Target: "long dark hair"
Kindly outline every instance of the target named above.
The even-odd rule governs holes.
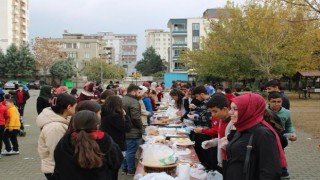
[[[101,111],[101,107],[96,101],[88,100],[84,100],[80,102],[76,105],[75,112],[83,111],[84,110],[88,110],[93,112],[96,113],[100,111]],[[74,131],[74,115],[71,119],[67,130],[66,133],[69,133]]]
[[[172,96],[177,96],[178,98],[178,99],[175,103],[177,108],[178,108],[180,111],[183,103],[183,98],[185,95],[183,92],[177,89],[174,89],[170,91],[169,95]]]
[[[122,101],[120,97],[115,95],[113,95],[108,97],[103,105],[103,109],[106,111],[104,112],[108,114],[111,113],[115,113],[120,115],[120,117],[124,117],[123,107],[122,105]]]
[[[95,115],[97,114],[93,112],[88,110],[84,110],[77,112],[74,116],[74,129],[77,133],[76,135],[72,137],[72,144],[74,147],[74,158],[81,168],[86,168],[88,169],[101,167],[103,165],[104,159],[104,155],[101,151],[99,146],[95,139],[94,139],[88,134],[91,132],[95,130],[97,130],[97,125],[100,124],[100,119]]]

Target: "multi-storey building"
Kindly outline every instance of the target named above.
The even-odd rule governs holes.
[[[0,3],[0,48],[4,53],[8,47],[13,43],[17,45],[27,42],[29,34],[28,33],[29,17],[28,0],[1,0]]]
[[[62,38],[56,38],[51,40],[58,41],[63,44],[62,45],[60,51],[65,52],[67,53],[68,57],[73,58],[74,58],[76,66],[80,71],[86,64],[89,61],[93,58],[100,58],[103,54],[101,50],[103,49],[104,45],[101,37],[97,36],[89,36],[82,34],[78,34],[68,33],[66,30]]]
[[[127,75],[131,75],[135,71],[135,67],[137,59],[137,36],[132,34],[114,34],[110,32],[101,32],[94,34],[89,35],[69,33],[66,30],[62,38],[58,38],[52,39],[62,43],[61,51],[66,52],[68,56],[75,59],[76,65],[78,69],[82,69],[92,58],[101,58],[110,64],[117,64],[126,69]]]
[[[170,47],[171,43],[170,32],[164,32],[164,30],[160,29],[147,29],[145,30],[146,48],[153,47],[158,55],[160,55],[161,59],[165,62],[168,63],[169,61],[169,57]]]
[[[210,29],[210,22],[217,21],[219,13],[221,12],[221,9],[208,9],[203,13],[203,17],[195,18],[171,19],[169,21],[167,25],[170,30],[171,47],[169,53],[170,53],[169,58],[170,72],[187,72],[185,65],[180,58],[180,53],[186,49],[192,50],[200,48],[200,42],[201,38],[206,38],[207,34]]]
[[[113,49],[113,62],[125,68],[127,75],[130,75],[136,71],[135,66],[137,62],[137,35],[133,34],[114,34],[111,32],[100,32],[102,33],[98,33],[98,34],[103,36],[103,39],[107,47],[112,47]]]

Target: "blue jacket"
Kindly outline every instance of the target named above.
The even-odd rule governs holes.
[[[144,97],[143,100],[143,102],[145,106],[147,111],[148,111],[152,114],[153,113],[151,101],[150,97]]]

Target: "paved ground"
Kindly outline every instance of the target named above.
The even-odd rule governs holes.
[[[44,180],[45,178],[40,171],[40,160],[37,151],[37,141],[40,130],[36,127],[35,120],[37,115],[35,105],[36,99],[39,93],[39,90],[31,90],[30,93],[31,97],[27,104],[25,111],[25,128],[27,132],[27,137],[19,137],[20,155],[4,156],[0,159],[0,180]],[[290,144],[286,149],[286,154],[289,164],[289,170],[292,180],[320,180],[320,150],[318,146],[320,143],[320,139],[315,139],[309,134],[298,129],[297,132],[299,139],[295,142]],[[131,179],[133,178],[119,175],[119,179],[124,180]]]

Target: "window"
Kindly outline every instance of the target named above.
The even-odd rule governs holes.
[[[192,23],[192,30],[199,30],[200,28],[200,24],[198,23]]]
[[[71,48],[69,49],[73,48],[71,49],[77,49],[78,48],[78,44],[76,43],[66,43],[66,48]]]
[[[198,43],[200,41],[200,37],[198,36],[193,36],[192,39],[193,44],[194,43]]]
[[[179,56],[179,50],[178,49],[174,49],[174,56]]]
[[[66,43],[66,48],[72,48],[72,43]]]
[[[84,55],[85,60],[86,59],[90,59],[90,53],[89,52],[85,52]]]
[[[174,65],[174,69],[179,70],[186,68],[185,67],[184,63],[179,63],[175,62]]]
[[[77,58],[77,52],[69,52],[67,53],[69,58]]]
[[[84,48],[90,48],[90,43],[84,43]]]

